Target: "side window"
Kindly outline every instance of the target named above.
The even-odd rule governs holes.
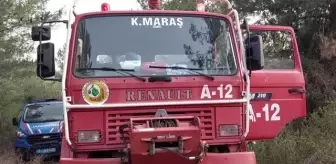
[[[252,30],[251,35],[261,35],[263,40],[264,48],[265,65],[264,69],[294,69],[294,57],[293,59],[294,52],[292,48],[292,41],[291,34],[287,32],[283,31],[253,31]]]
[[[233,46],[231,42],[231,37],[229,32],[222,32],[217,38],[215,41],[215,50],[217,59],[216,60],[216,65],[217,69],[224,69],[224,71],[226,71],[230,74],[234,72],[236,67],[235,64],[233,52],[232,48]]]
[[[91,59],[90,61],[91,55],[91,48],[90,35],[87,30],[86,26],[85,21],[82,21],[80,25],[78,27],[76,37],[77,38],[75,46],[76,53],[76,68],[90,68],[92,64]]]

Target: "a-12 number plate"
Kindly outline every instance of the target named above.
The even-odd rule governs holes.
[[[43,154],[56,152],[56,148],[47,148],[45,149],[37,149],[36,152],[38,154]]]

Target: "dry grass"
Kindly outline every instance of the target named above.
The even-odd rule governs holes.
[[[1,154],[0,153],[0,158],[1,164],[41,164],[42,162],[43,161],[39,158],[36,158],[29,162],[25,162],[22,160],[21,160],[20,156],[17,156],[14,152],[10,151],[6,152],[5,152]]]
[[[308,119],[291,124],[278,138],[272,141],[268,142],[260,142],[255,145],[251,145],[251,149],[257,153],[258,164],[328,164],[336,164],[336,125],[336,114],[335,110],[336,106],[336,103],[330,103],[330,104],[320,109],[321,110],[310,115]]]
[[[58,162],[56,162],[43,160],[43,157],[36,157],[31,160],[32,161],[27,162],[23,161],[20,155],[17,155],[14,150],[13,139],[15,137],[10,134],[13,134],[12,130],[9,130],[10,133],[6,133],[10,135],[2,135],[0,137],[0,146],[1,144],[0,151],[0,164],[54,164]]]
[[[13,147],[16,132],[14,131],[18,128],[12,125],[12,117],[17,117],[21,109],[22,111],[24,101],[29,97],[33,99],[53,98],[58,97],[60,91],[60,84],[58,83],[44,82],[35,75],[29,77],[29,74],[28,77],[23,77],[13,76],[13,78],[9,80],[6,78],[0,78],[0,84],[6,87],[0,87],[0,93],[1,97],[0,102],[1,109],[0,110],[0,131],[3,133],[0,133],[0,164],[20,164],[24,162],[19,159],[14,152],[14,145]],[[42,160],[36,159],[27,164],[40,164]]]
[[[50,161],[43,160],[43,158],[41,157],[37,157],[28,162],[23,161],[20,157],[21,156],[17,156],[15,153],[11,152],[8,152],[0,154],[0,163],[3,164],[56,164],[59,162],[48,160]]]
[[[320,42],[319,44],[319,48],[321,51],[321,58],[324,59],[330,60],[335,57],[336,57],[336,41],[333,36],[330,35],[328,36],[319,35]]]

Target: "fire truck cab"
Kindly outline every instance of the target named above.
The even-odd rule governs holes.
[[[47,80],[58,80],[49,77],[55,76],[54,51],[54,43],[41,43],[50,39],[50,29],[44,23],[61,22],[67,24],[68,32],[62,86],[64,105],[64,124],[60,164],[88,163],[92,164],[131,163],[199,163],[256,164],[255,154],[247,150],[248,142],[274,139],[289,122],[306,115],[305,83],[297,44],[294,31],[291,27],[262,25],[248,25],[247,21],[240,25],[237,10],[232,9],[226,14],[213,13],[204,11],[204,3],[198,3],[197,11],[176,11],[158,10],[157,1],[149,0],[151,10],[131,11],[110,11],[107,3],[102,4],[101,11],[77,14],[71,8],[69,20],[44,22],[41,26],[32,27],[32,39],[39,42],[37,72],[40,78]]]

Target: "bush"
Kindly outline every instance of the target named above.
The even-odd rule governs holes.
[[[29,98],[35,99],[52,98],[58,98],[62,95],[60,94],[61,90],[60,83],[52,82],[47,82],[40,79],[34,75],[23,77],[18,77],[10,79],[4,78],[0,79],[0,97],[0,120],[1,118],[0,127],[0,131],[3,132],[0,136],[0,146],[1,144],[0,153],[0,158],[1,164],[11,163],[22,163],[22,161],[17,161],[18,157],[15,156],[13,142],[14,144],[15,129],[12,124],[12,118],[17,117],[24,104],[25,100]],[[30,163],[41,163],[35,160]]]
[[[333,102],[322,108],[317,112],[313,113],[306,119],[300,122],[301,125],[299,129],[293,126],[295,123],[290,124],[278,138],[272,141],[264,142],[260,142],[254,145],[250,146],[251,150],[256,152],[257,159],[259,164],[290,164],[294,163],[299,164],[327,164],[336,163],[336,116],[336,110],[335,112],[336,103]]]

